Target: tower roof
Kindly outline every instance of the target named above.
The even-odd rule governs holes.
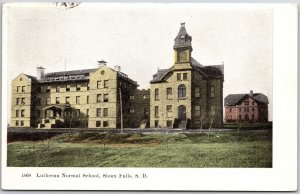
[[[178,34],[175,39],[175,43],[173,48],[176,49],[176,48],[191,47],[189,48],[193,47],[191,45],[192,38],[187,32],[185,27],[185,23],[181,23],[181,27]]]

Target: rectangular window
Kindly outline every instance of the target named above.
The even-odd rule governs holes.
[[[76,109],[76,117],[80,117],[80,109]]]
[[[66,104],[70,104],[70,97],[66,97]]]
[[[108,108],[104,108],[103,111],[103,117],[108,117]]]
[[[168,120],[167,122],[166,120],[166,124],[168,128],[172,128],[172,120]]]
[[[187,80],[187,73],[183,73],[183,80]]]
[[[21,125],[19,126],[24,126],[24,121],[22,120],[20,121]]]
[[[249,101],[245,101],[244,104],[246,106],[250,105],[249,104]]]
[[[56,97],[56,104],[60,104],[60,98],[58,97]]]
[[[47,93],[51,91],[51,86],[47,86],[46,91]]]
[[[130,108],[129,111],[130,114],[132,114],[136,111],[134,109]]]
[[[56,86],[56,92],[60,92],[60,86]]]
[[[146,94],[144,96],[143,94],[143,99],[149,99],[150,97],[150,95]]]
[[[86,109],[86,116],[89,116],[89,109]]]
[[[155,120],[155,128],[159,127],[158,126],[158,120]]]
[[[17,86],[17,93],[21,92],[20,91],[20,86]]]
[[[158,118],[159,116],[159,107],[157,106],[155,106],[155,117]]]
[[[22,93],[25,93],[25,86],[22,86]]]
[[[159,89],[157,87],[155,90],[155,100],[159,100]]]
[[[108,88],[108,80],[104,80],[104,88]]]
[[[239,112],[241,112],[241,108],[239,108]]]
[[[46,104],[49,105],[51,104],[51,100],[48,96],[48,98],[46,98]]]
[[[25,105],[25,98],[21,98],[21,104],[24,105]]]
[[[36,104],[39,105],[41,105],[41,98],[37,98],[36,100]]]
[[[16,117],[19,117],[19,110],[16,110]]]
[[[98,89],[101,88],[101,81],[97,81],[97,87]]]
[[[96,121],[96,127],[101,127],[101,121]]]
[[[96,111],[96,115],[97,117],[101,117],[101,108],[97,108]]]
[[[256,109],[252,108],[252,112],[256,111],[254,110]]]
[[[108,102],[109,101],[108,98],[108,94],[104,94],[104,102]]]
[[[39,110],[37,110],[37,117],[40,117],[41,115],[41,111]]]
[[[70,91],[71,85],[66,85],[66,91]]]
[[[195,87],[195,97],[200,97],[200,87]]]
[[[19,105],[19,100],[21,99],[17,98],[16,99],[16,105]]]
[[[16,121],[16,126],[19,126],[19,121]]]
[[[177,73],[177,80],[180,81],[181,79],[181,73]]]
[[[76,104],[80,104],[80,96],[76,96]]]
[[[167,108],[167,117],[171,117],[172,115],[172,105],[167,105],[166,110]]]
[[[86,102],[89,103],[89,96],[87,96],[87,98]]]
[[[229,112],[232,112],[232,108],[231,109],[230,107]]]
[[[97,94],[97,99],[96,100],[97,102],[101,102],[101,99],[102,95],[101,94]]]
[[[201,106],[195,106],[195,118],[196,116],[198,120],[201,114],[200,110],[201,112],[200,107]]]
[[[90,88],[90,84],[88,82],[87,84],[87,90],[91,89]]]
[[[172,88],[167,88],[167,99],[172,99]]]
[[[210,88],[210,96],[211,98],[215,97],[215,88],[216,87],[212,86]]]
[[[108,127],[109,125],[108,121],[103,121],[103,127]]]
[[[80,91],[81,87],[80,83],[79,85],[78,83],[76,86],[76,91]]]
[[[255,105],[255,102],[252,102],[252,105]]]
[[[134,96],[132,95],[130,95],[130,99],[134,99]]]
[[[21,117],[25,117],[25,110],[21,110]]]

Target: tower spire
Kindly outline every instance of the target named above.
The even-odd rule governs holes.
[[[187,32],[185,26],[185,22],[182,22],[181,25],[179,32],[175,39],[174,47],[173,47],[174,49],[188,47],[186,48],[190,48],[192,51],[192,47],[191,44],[192,38]]]

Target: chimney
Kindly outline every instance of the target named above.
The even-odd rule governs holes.
[[[121,67],[119,65],[115,65],[114,68],[115,71],[120,72],[121,71]]]
[[[43,78],[44,78],[45,68],[41,67],[43,66],[38,66],[37,69],[37,79],[39,80]]]
[[[106,64],[107,62],[102,59],[101,61],[98,61],[98,66],[106,66]]]
[[[250,90],[250,96],[253,96],[253,90]]]

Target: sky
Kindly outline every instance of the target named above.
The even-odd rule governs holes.
[[[224,85],[223,96],[238,93],[249,93],[250,90],[267,95],[269,99],[269,120],[273,120],[272,61],[273,20],[272,9],[253,6],[238,6],[226,5],[218,6],[190,4],[108,4],[82,3],[71,9],[65,9],[52,3],[42,4],[11,4],[6,10],[7,17],[3,24],[7,26],[7,36],[3,38],[7,43],[4,49],[7,64],[2,68],[7,71],[8,117],[10,113],[11,81],[21,73],[25,73],[36,76],[36,66],[43,66],[47,72],[93,68],[97,68],[97,61],[102,60],[108,61],[108,66],[113,67],[117,65],[121,66],[121,71],[127,74],[140,85],[140,88],[150,88],[149,82],[158,68],[169,68],[173,63],[173,50],[174,40],[180,28],[180,23],[185,22],[186,30],[192,37],[192,57],[203,65],[218,65],[224,63]]]

